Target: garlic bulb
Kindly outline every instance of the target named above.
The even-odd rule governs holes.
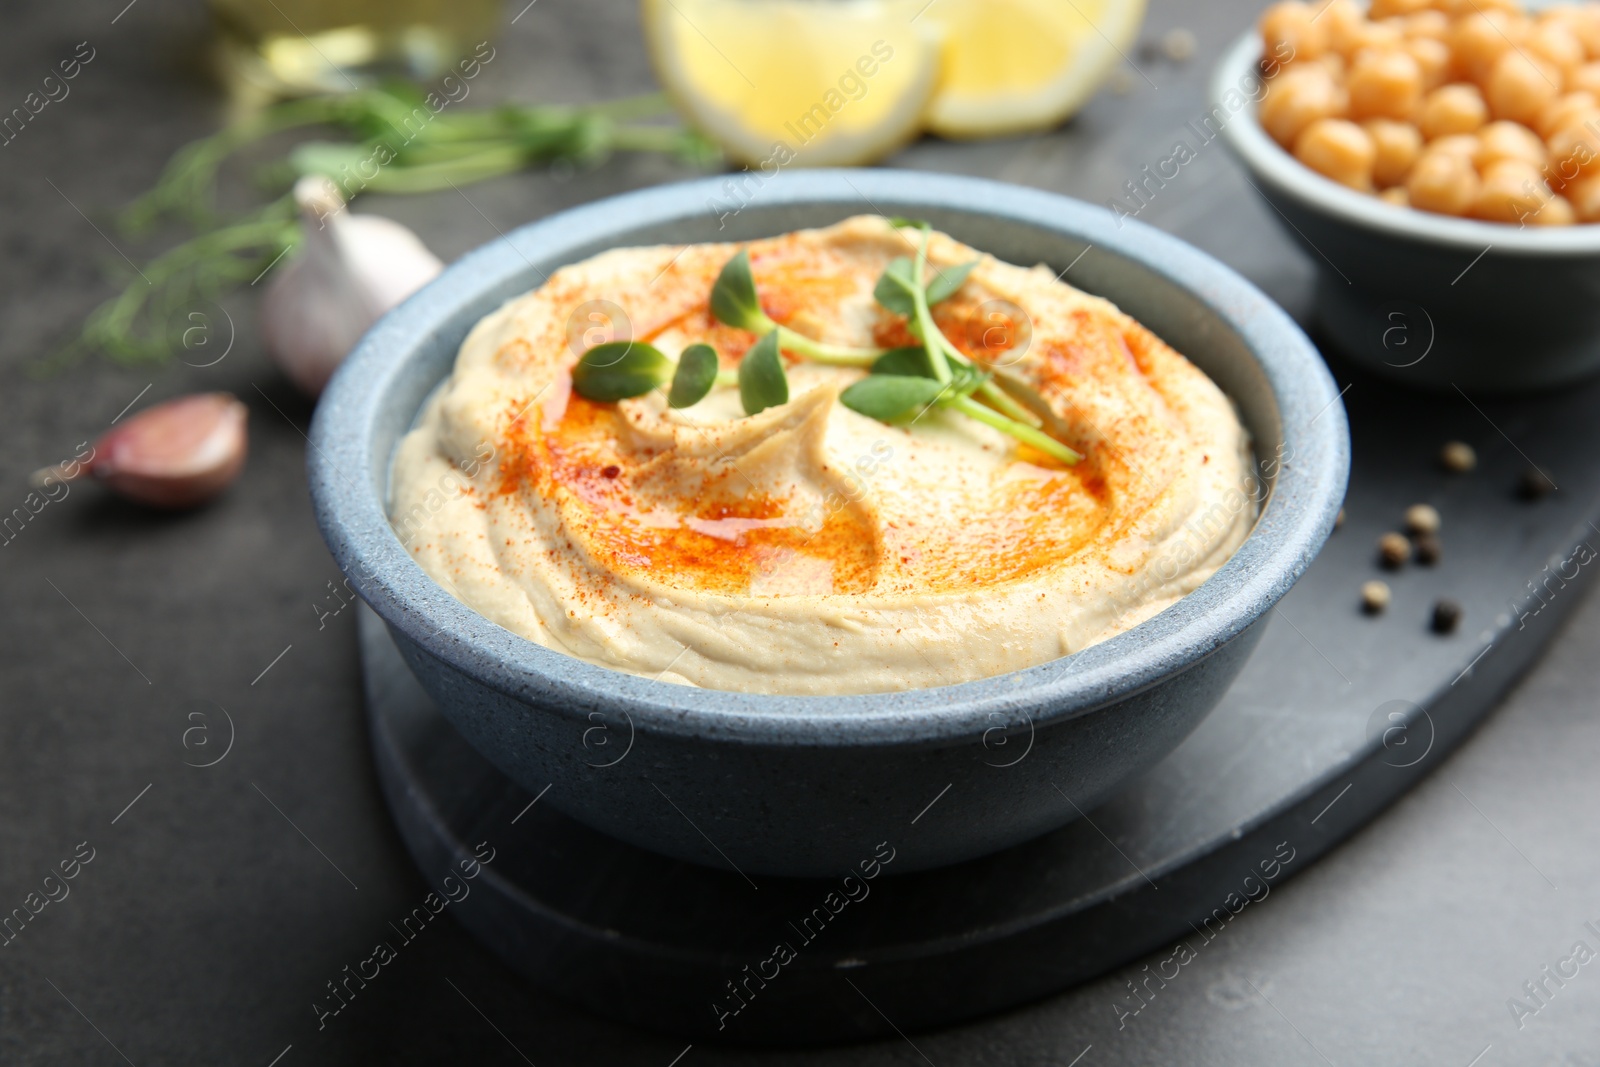
[[[174,509],[193,507],[215,497],[234,481],[242,469],[247,451],[247,407],[229,393],[211,393],[185,396],[150,407],[109,430],[96,441],[87,456],[35,472],[31,480],[36,489],[90,475],[123,497],[155,507]]]
[[[407,227],[381,216],[350,214],[333,181],[318,175],[302,177],[293,188],[305,240],[296,255],[278,271],[264,295],[261,308],[261,328],[267,352],[299,388],[311,396],[318,395],[336,368],[374,321],[436,276],[444,266]]]

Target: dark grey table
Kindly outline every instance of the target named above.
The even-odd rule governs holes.
[[[1599,950],[1600,854],[1595,848],[1600,726],[1593,715],[1600,606],[1583,604],[1539,668],[1463,749],[1374,825],[1253,907],[1120,1030],[1117,1018],[1141,963],[999,1019],[867,1046],[786,1053],[697,1046],[620,1027],[533,991],[451,923],[433,924],[319,1031],[312,1005],[426,894],[384,812],[365,747],[352,611],[319,623],[316,605],[336,575],[311,522],[303,478],[303,428],[310,412],[260,356],[249,299],[227,302],[239,335],[227,359],[208,369],[121,370],[97,362],[40,382],[27,372],[108,291],[100,268],[151,251],[112,233],[104,212],[148,186],[172,148],[218,123],[224,106],[198,71],[206,19],[192,3],[114,0],[96,5],[9,4],[0,21],[0,111],[9,111],[85,39],[96,51],[66,99],[51,104],[0,150],[1,391],[0,512],[22,503],[29,469],[70,454],[129,405],[200,389],[229,389],[250,403],[252,456],[243,479],[218,505],[190,517],[149,516],[82,486],[36,515],[0,549],[0,914],[42,899],[50,871],[79,856],[77,876],[0,950],[0,1064],[452,1062],[685,1064],[721,1062],[1000,1064],[1600,1064],[1600,966],[1552,979],[1579,940]],[[1185,24],[1199,36],[1198,56],[1183,66],[1138,52],[1120,93],[1105,91],[1063,131],[973,146],[919,143],[892,164],[991,175],[1100,202],[1160,157],[1201,106],[1207,60],[1252,17],[1255,4],[1233,0],[1196,11],[1156,2],[1145,37]],[[651,87],[631,1],[543,0],[506,32],[476,91],[556,101],[606,98]],[[1307,307],[1311,265],[1289,246],[1221,148],[1208,146],[1140,215],[1228,261],[1297,314]],[[579,180],[533,173],[442,196],[364,205],[407,221],[446,259],[540,214],[597,196],[687,175],[664,159],[618,159]]]

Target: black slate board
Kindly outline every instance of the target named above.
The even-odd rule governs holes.
[[[363,615],[361,631],[372,741],[386,797],[412,853],[427,874],[440,873],[482,840],[498,850],[481,888],[455,912],[486,943],[540,985],[603,1015],[700,1038],[791,1043],[862,1039],[952,1023],[1057,991],[1180,938],[1187,949],[1160,959],[1143,980],[1151,992],[1201,954],[1226,923],[1371,818],[1441,761],[1530,663],[1574,604],[1600,541],[1593,501],[1600,500],[1600,385],[1518,401],[1408,393],[1345,374],[1355,450],[1346,522],[1278,610],[1252,660],[1217,709],[1174,754],[1084,820],[1028,843],[964,865],[871,882],[868,894],[806,924],[838,882],[762,879],[758,890],[737,874],[670,860],[609,839],[537,804],[461,741],[409,675],[375,616]],[[1444,515],[1442,560],[1381,573],[1374,544],[1413,502],[1431,503]],[[1437,463],[1438,446],[1452,438],[1474,444],[1480,461],[1471,474],[1448,474]],[[1372,576],[1389,582],[1394,600],[1381,617],[1361,614],[1358,586]],[[1451,636],[1430,631],[1433,603],[1446,595],[1464,607],[1462,626]],[[1536,465],[1560,487],[1537,501],[1518,495],[1524,472]],[[780,941],[795,953],[782,967],[770,962]],[[1144,1000],[1131,986],[1124,1005],[1133,1014]]]

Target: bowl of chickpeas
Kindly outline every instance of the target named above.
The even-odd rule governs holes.
[[[1317,265],[1316,312],[1323,333],[1341,354],[1382,374],[1421,387],[1516,391],[1547,388],[1600,372],[1600,2],[1527,8],[1512,0],[1321,0],[1291,0],[1268,7],[1256,27],[1227,50],[1213,79],[1211,123],[1246,166],[1255,185]]]

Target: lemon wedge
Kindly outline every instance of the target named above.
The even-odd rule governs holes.
[[[939,29],[932,19],[917,17],[927,0],[642,0],[642,20],[652,62],[664,87],[687,117],[738,161],[764,167],[845,165],[877,159],[915,137],[941,71]]]
[[[1133,43],[1144,15],[1145,0],[934,0],[919,21],[934,21],[943,28],[945,40],[940,85],[926,115],[927,128],[944,136],[962,138],[1014,133],[1053,127],[1080,108]]]

